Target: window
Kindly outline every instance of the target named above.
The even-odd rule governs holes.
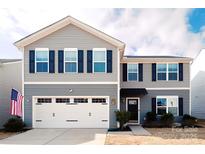
[[[176,63],[171,63],[167,64],[157,64],[157,80],[178,80],[178,64]]]
[[[171,80],[177,80],[178,72],[178,65],[176,64],[168,64],[168,79]]]
[[[138,64],[128,64],[127,66],[128,68],[128,72],[127,70],[128,74],[128,81],[137,81],[138,79]]]
[[[88,103],[88,98],[74,98],[74,103]]]
[[[94,72],[106,72],[106,49],[93,49],[93,68]]]
[[[157,100],[156,105],[156,111],[158,115],[162,115],[166,113],[171,113],[175,116],[179,115],[178,114],[178,97],[176,96],[160,96],[155,100]]]
[[[106,103],[106,99],[104,98],[92,98],[92,103]]]
[[[51,103],[52,101],[52,99],[50,98],[38,98],[37,101],[37,103]]]
[[[64,50],[64,61],[65,65],[64,70],[65,68],[64,72],[77,72],[78,58],[77,59],[78,55],[78,52],[76,48],[67,48],[65,49]]]
[[[35,51],[36,55],[35,53],[36,57],[35,58],[36,64],[36,72],[48,72],[49,62],[48,64],[49,58],[49,53],[48,49],[44,48],[46,49],[36,49]]]
[[[56,103],[70,103],[70,99],[68,98],[56,98]]]
[[[165,64],[157,64],[157,79],[160,80],[166,80],[167,78],[166,79],[167,71],[167,65]]]

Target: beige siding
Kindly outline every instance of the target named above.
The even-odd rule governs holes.
[[[171,88],[190,87],[190,68],[188,63],[184,63],[183,73],[183,81],[157,81],[153,82],[152,79],[152,64],[150,63],[147,63],[143,64],[143,82],[132,81],[124,82],[123,81],[122,76],[123,72],[122,63],[121,66],[121,74],[120,72],[121,80],[121,88]]]
[[[2,64],[4,65],[0,66],[0,127],[2,127],[2,126],[10,116],[9,111],[10,105],[10,101],[11,89],[14,88],[19,91],[21,92],[22,88],[22,75],[21,66],[22,66],[21,62],[17,62],[19,63],[6,64]]]
[[[24,66],[25,70],[24,71],[25,82],[62,82],[82,82],[93,81],[97,82],[99,81],[112,82],[116,82],[117,80],[117,55],[118,53],[117,48],[107,42],[100,39],[87,32],[86,32],[79,28],[73,25],[70,25],[63,28],[58,31],[51,34],[46,37],[39,40],[25,47],[24,52],[24,61],[25,59]],[[29,74],[29,50],[34,49],[36,48],[48,48],[52,50],[55,50],[55,74],[43,73],[41,73]],[[58,71],[58,55],[57,51],[60,49],[64,49],[65,48],[77,48],[81,50],[84,50],[84,73],[80,74],[76,73],[69,73],[59,74]],[[113,50],[113,73],[95,73],[91,74],[87,73],[87,59],[86,61],[87,52],[85,51],[90,50],[94,48],[106,48],[112,50]]]

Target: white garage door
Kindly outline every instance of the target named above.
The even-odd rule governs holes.
[[[33,97],[33,127],[36,128],[109,128],[109,97]]]

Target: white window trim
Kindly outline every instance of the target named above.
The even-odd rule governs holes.
[[[159,117],[160,116],[162,115],[158,115],[157,111],[158,107],[157,103],[157,99],[162,98],[162,99],[166,99],[166,104],[167,102],[166,107],[166,113],[168,113],[168,100],[171,98],[176,98],[177,100],[176,106],[177,108],[177,114],[172,116],[179,116],[179,107],[178,102],[179,104],[178,99],[180,97],[176,96],[157,96],[156,99],[156,113]]]
[[[127,63],[127,81],[130,82],[134,82],[139,81],[139,64],[137,63]],[[128,65],[130,64],[136,64],[137,66],[137,73],[136,71],[137,75],[137,80],[129,80],[129,76]]]
[[[166,63],[162,62],[160,63],[156,63],[156,80],[159,81],[179,81],[179,63],[173,62]],[[168,68],[169,64],[177,64],[177,80],[169,80],[169,69]],[[166,64],[166,80],[158,80],[158,64]]]
[[[107,54],[106,56],[107,52],[106,48],[93,48],[92,57],[92,69],[93,71],[91,72],[96,73],[107,73]],[[94,63],[97,62],[101,62],[105,63],[105,72],[95,72],[94,69]],[[96,61],[94,60],[94,56],[95,52],[99,52],[97,51],[104,51],[105,55],[105,60],[103,61]]]
[[[35,69],[35,73],[49,73],[49,48],[35,48]],[[36,56],[37,58],[36,54],[37,55],[36,53],[39,51],[43,51],[47,52],[48,58],[48,60],[46,61],[37,61]],[[42,62],[47,62],[48,66],[47,72],[37,72],[37,63],[41,63]]]
[[[64,73],[78,73],[78,49],[76,48],[64,48]],[[67,69],[65,68],[66,64],[65,66],[66,62],[75,62],[76,64],[76,72],[66,72],[65,70]],[[71,51],[75,51],[76,53],[76,61],[66,61],[65,52],[70,52]]]

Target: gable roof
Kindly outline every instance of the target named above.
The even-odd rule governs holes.
[[[57,31],[62,28],[70,24],[72,24],[92,34],[97,37],[102,39],[117,47],[122,51],[124,51],[125,45],[125,43],[121,42],[121,41],[110,36],[101,31],[98,30],[76,19],[70,16],[68,16],[50,25],[35,32],[15,42],[14,45],[19,48],[26,46],[56,31]]]

